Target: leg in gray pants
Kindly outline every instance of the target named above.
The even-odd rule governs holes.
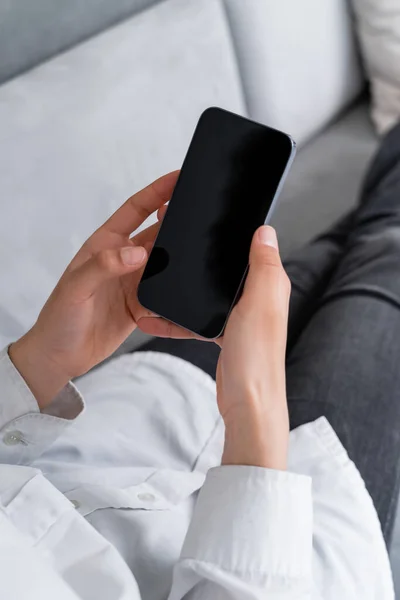
[[[387,544],[390,543],[400,486],[400,125],[386,138],[371,167],[365,183],[360,206],[351,219],[350,231],[344,243],[338,251],[338,260],[322,295],[315,302],[312,316],[302,330],[288,355],[287,368],[288,394],[292,426],[296,426],[323,415],[327,417],[362,475],[378,512]],[[296,288],[306,297],[309,292],[303,287],[299,264],[288,264],[288,270]],[[314,243],[314,252],[331,237],[329,233]]]

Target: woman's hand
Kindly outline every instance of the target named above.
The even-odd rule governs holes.
[[[250,253],[249,270],[242,296],[230,315],[223,337],[216,341],[222,348],[217,370],[217,395],[218,405],[226,427],[225,444],[223,464],[242,464],[282,469],[286,468],[289,429],[285,380],[285,358],[290,287],[290,283],[281,263],[275,231],[270,227],[265,226],[258,229],[254,235]],[[140,320],[139,327],[144,331],[161,336],[190,338],[194,335],[162,319],[145,317]]]
[[[289,428],[286,394],[285,361],[290,287],[290,283],[281,263],[275,231],[270,227],[262,227],[254,235],[250,253],[250,267],[242,297],[231,313],[224,335],[217,373],[218,405],[226,425],[226,434],[223,464],[246,464],[281,469],[286,469]]]
[[[155,224],[130,239],[131,233],[137,229],[149,215],[164,205],[170,198],[177,179],[178,171],[164,176],[130,198],[85,243],[69,265],[42,310],[35,325],[26,335],[11,346],[9,352],[12,360],[34,394],[41,408],[46,406],[71,378],[81,375],[113,353],[135,328],[138,319],[148,314],[140,305],[137,299],[137,287],[147,256],[147,251],[153,244],[159,225]]]

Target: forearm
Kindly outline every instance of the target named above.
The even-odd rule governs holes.
[[[225,417],[225,442],[222,460],[222,465],[240,465],[255,466],[286,471],[289,434],[289,424],[286,397],[277,397],[273,403],[269,402],[267,407],[263,402],[245,401],[242,405],[231,410]]]
[[[37,402],[40,410],[45,409],[65,386],[70,378],[63,371],[58,364],[54,362],[41,345],[35,330],[31,329],[28,333],[10,346],[8,352],[11,360],[31,391]]]

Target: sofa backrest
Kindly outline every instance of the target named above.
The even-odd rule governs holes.
[[[220,0],[170,0],[157,4],[0,86],[0,349],[32,327],[42,305],[68,262],[91,232],[98,226],[130,195],[164,173],[181,166],[196,123],[202,111],[211,105],[217,105],[238,113],[244,113],[241,87],[226,17]]]
[[[303,143],[321,129],[358,96],[365,84],[359,58],[352,12],[349,0],[224,0],[237,58],[249,115],[256,120],[290,132],[299,143]]]
[[[105,29],[155,3],[160,0],[69,0],[65,1],[43,0],[5,0],[0,3],[0,84],[37,64]]]
[[[359,61],[349,0],[253,0],[222,0],[225,6],[239,68],[249,116],[259,121],[288,131],[302,144],[331,120],[361,92],[364,81]],[[0,83],[5,81],[76,44],[154,4],[170,0],[69,0],[64,2],[51,0],[6,0],[0,3]]]

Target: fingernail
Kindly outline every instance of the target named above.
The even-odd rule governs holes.
[[[122,261],[125,265],[130,266],[141,264],[145,260],[146,254],[146,250],[142,247],[137,247],[134,246],[122,248],[120,252]]]
[[[263,244],[278,249],[278,242],[275,230],[269,226],[264,226],[259,229],[258,234],[259,241]]]

